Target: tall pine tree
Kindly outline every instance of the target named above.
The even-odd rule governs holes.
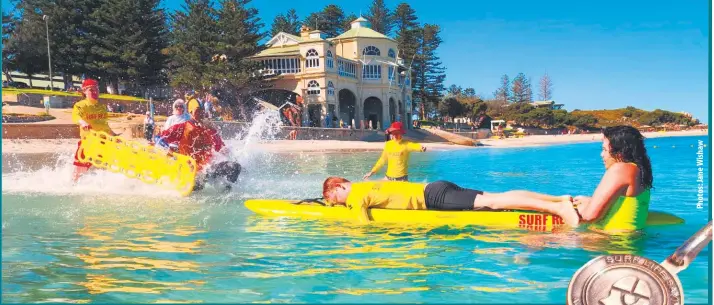
[[[16,23],[8,19],[3,22],[8,21],[8,27],[12,27],[12,33],[8,33],[6,44],[4,44],[3,53],[7,53],[8,60],[2,64],[7,64],[7,68],[13,70],[18,70],[28,75],[29,79],[29,85],[32,86],[32,82],[31,77],[36,74],[48,71],[48,62],[45,25],[41,15],[36,14],[32,6],[27,5],[27,3],[20,3],[18,7],[20,16]]]
[[[295,9],[291,8],[286,14],[280,14],[275,17],[272,24],[271,29],[271,36],[275,36],[280,32],[284,32],[288,34],[295,35],[299,35],[299,32],[301,24]]]
[[[228,105],[235,110],[232,117],[240,116],[246,119],[249,115],[248,106],[251,100],[246,97],[255,89],[259,87],[263,80],[255,72],[261,68],[259,63],[248,58],[264,48],[259,45],[259,41],[264,38],[266,33],[261,31],[262,25],[257,9],[246,6],[251,0],[222,0],[220,4],[221,8],[218,12],[218,18],[217,27],[219,35],[216,48],[217,57],[210,62],[211,70],[210,80],[215,88],[220,88],[226,95],[220,98],[223,103]]]
[[[335,37],[346,31],[345,24],[347,23],[344,12],[338,5],[333,4],[329,4],[320,11],[312,13],[306,18],[304,24],[312,29],[317,29],[327,34],[328,37]]]
[[[442,41],[439,35],[441,28],[437,25],[425,24],[422,30],[422,38],[417,57],[418,57],[417,73],[414,83],[417,91],[416,94],[417,100],[422,103],[424,108],[435,109],[437,104],[441,99],[442,93],[445,89],[444,85],[445,75],[445,69],[439,57],[435,54]]]
[[[372,4],[370,7],[368,15],[364,17],[369,20],[371,24],[371,28],[376,31],[385,35],[389,36],[393,27],[393,17],[383,1],[385,0],[373,0]]]
[[[501,78],[501,86],[494,92],[494,96],[496,100],[506,103],[510,100],[511,95],[510,90],[510,81],[508,75],[504,74]]]
[[[62,73],[66,87],[71,86],[71,75],[81,75],[91,70],[87,65],[91,60],[91,50],[93,46],[93,40],[90,36],[93,31],[92,26],[92,15],[103,2],[92,0],[24,0],[19,2],[20,6],[29,8],[31,12],[40,16],[45,15],[49,16],[49,32],[52,57],[53,72]]]
[[[395,10],[393,14],[395,37],[398,45],[399,53],[399,57],[403,59],[405,65],[409,68],[407,77],[412,87],[414,97],[417,98],[417,89],[414,83],[414,80],[417,73],[418,64],[415,64],[417,51],[419,47],[421,32],[415,10],[407,3],[400,3]],[[423,117],[424,111],[422,106],[421,112]],[[414,107],[419,103],[415,100]]]
[[[12,81],[12,78],[9,72],[12,64],[11,61],[14,56],[7,47],[10,39],[16,27],[16,22],[15,17],[2,11],[2,45],[4,46],[3,50],[2,63],[2,72],[6,77],[8,81]]]
[[[177,10],[171,18],[171,44],[168,50],[171,60],[169,66],[169,73],[172,88],[182,91],[189,89],[198,89],[210,88],[213,80],[208,77],[211,73],[209,64],[216,54],[217,44],[219,37],[217,26],[217,13],[211,0],[185,0],[183,10]]]
[[[161,83],[164,79],[162,70],[166,62],[166,56],[161,53],[167,45],[166,36],[167,32],[164,20],[163,10],[159,8],[160,0],[100,0],[101,5],[91,16],[92,32],[88,33],[93,43],[91,50],[91,61],[87,64],[93,74],[108,80],[108,84],[116,91],[119,82],[124,81],[131,85],[152,85]]]

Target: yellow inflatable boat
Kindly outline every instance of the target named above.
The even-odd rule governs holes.
[[[560,217],[545,213],[513,210],[505,211],[450,211],[373,209],[369,210],[370,219],[374,222],[463,226],[472,225],[499,228],[521,228],[536,231],[550,231],[564,223]],[[283,217],[295,217],[354,221],[354,214],[349,212],[347,208],[340,206],[331,207],[323,205],[319,200],[310,199],[306,200],[256,199],[250,199],[245,202],[245,207],[259,215]],[[647,226],[656,226],[682,224],[685,220],[670,213],[655,211],[649,211]]]

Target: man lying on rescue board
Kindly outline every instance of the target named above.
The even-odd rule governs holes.
[[[357,182],[353,183],[342,177],[328,177],[323,184],[323,196],[330,204],[347,206],[356,213],[359,220],[365,222],[369,221],[368,208],[396,209],[434,210],[524,210],[544,212],[560,216],[568,226],[575,227],[584,222],[590,222],[604,229],[638,230],[644,228],[648,212],[649,195],[652,179],[650,163],[644,148],[643,137],[636,129],[628,126],[618,126],[603,129],[603,150],[601,154],[607,170],[593,197],[577,196],[573,204],[569,196],[554,196],[519,190],[500,193],[487,193],[477,190],[464,188],[447,181],[438,181],[426,184],[396,181]]]

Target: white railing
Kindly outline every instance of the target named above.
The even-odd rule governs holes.
[[[259,60],[265,67],[263,71],[268,74],[295,74],[301,72],[300,62],[299,58],[270,58]]]

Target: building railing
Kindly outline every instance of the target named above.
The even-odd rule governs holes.
[[[339,58],[338,59],[338,75],[346,77],[357,78],[357,66],[355,63]]]
[[[258,61],[263,64],[265,68],[263,69],[264,73],[271,74],[296,74],[301,72],[300,59],[296,57],[290,57],[286,58],[269,58]]]

